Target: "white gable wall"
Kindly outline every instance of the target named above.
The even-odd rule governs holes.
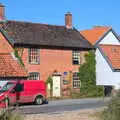
[[[106,60],[101,53],[97,47],[96,52],[96,84],[99,85],[110,85],[115,86],[115,87],[117,90],[120,83],[120,72],[113,72],[111,68],[107,62]]]
[[[116,89],[118,89],[120,85],[120,72],[113,72],[112,69],[106,60],[103,56],[101,52],[100,52],[98,48],[96,50],[96,54],[95,52],[96,56],[96,84],[99,85],[110,85],[115,86]],[[98,44],[98,45],[101,44],[118,45],[120,45],[120,41],[115,36],[112,31],[111,29],[111,31],[107,33],[107,34]]]
[[[120,41],[116,38],[112,31],[111,31],[97,44],[109,44],[116,45],[120,45]]]

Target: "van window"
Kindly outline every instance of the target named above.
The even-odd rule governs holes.
[[[17,92],[20,92],[24,90],[24,84],[22,84],[18,83],[15,88],[16,93]]]
[[[6,92],[7,91],[15,85],[14,83],[8,83],[4,85],[0,91],[1,92]]]

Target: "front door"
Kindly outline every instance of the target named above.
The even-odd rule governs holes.
[[[56,97],[60,97],[61,95],[61,76],[54,76],[52,77],[53,81],[53,96]]]

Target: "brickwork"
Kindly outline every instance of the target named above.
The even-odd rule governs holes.
[[[28,71],[28,73],[33,72],[39,72],[40,74],[40,79],[45,80],[51,75],[52,75],[54,71],[57,71],[63,75],[64,72],[71,72],[69,71],[75,72],[79,70],[80,65],[73,65],[72,62],[72,50],[62,50],[46,49],[40,49],[40,64],[30,64],[28,61],[28,48],[24,48],[22,51],[22,55],[21,53],[19,54],[23,56],[22,57],[23,63],[24,61],[25,66]],[[72,89],[73,88],[72,85],[72,76],[71,74],[70,83],[67,85],[63,85],[63,81],[62,84],[62,92],[64,95],[68,95],[69,96],[70,94],[70,90],[69,92],[70,88],[71,90],[76,92],[80,92],[80,91],[79,87],[78,89]],[[85,61],[84,56],[87,52],[88,51],[82,51],[79,53],[81,53],[80,55],[81,63],[82,65]]]
[[[4,10],[5,12],[4,7],[3,5],[0,5],[0,20],[4,20],[5,16],[4,18]]]
[[[45,80],[55,71],[59,71],[58,72],[63,74],[65,72],[71,72],[69,71],[75,72],[79,70],[80,65],[73,65],[72,62],[72,50],[66,50],[44,49],[40,49],[40,64],[30,64],[28,61],[28,48],[19,48],[19,55],[21,56],[24,63],[26,70],[27,68],[28,73],[33,72],[39,72],[40,74],[40,79]],[[4,37],[0,32],[0,53],[10,53],[14,51],[14,50],[7,40]],[[65,95],[70,93],[68,89],[71,89],[76,92],[77,90],[79,93],[79,89],[72,89],[72,76],[71,75],[71,80],[70,84],[66,85],[62,85],[62,90],[64,91]],[[85,61],[85,59],[84,55],[88,52],[86,51],[81,51],[80,54],[80,62],[82,65]]]
[[[13,48],[12,47],[2,34],[1,32],[0,34],[0,53],[9,53],[13,52]]]
[[[81,51],[81,56],[80,54],[81,60],[81,64],[85,63],[85,55],[89,52],[87,51]]]
[[[67,72],[71,71],[75,72],[73,71],[78,71],[78,69],[80,65],[73,65],[72,62],[72,50],[60,50],[44,49],[40,49],[40,64],[30,64],[28,61],[28,49],[26,48],[24,48],[23,52],[22,59],[24,63],[26,68],[27,68],[28,72],[39,72],[40,74],[40,78],[44,80],[46,80],[50,74],[51,75],[54,71],[57,71],[61,73],[66,72],[67,70]],[[81,63],[85,62],[84,61],[84,54],[87,53],[82,51],[81,54]]]

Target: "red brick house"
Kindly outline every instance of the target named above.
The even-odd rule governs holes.
[[[62,80],[64,80],[65,75],[69,73],[72,73],[72,80],[70,84],[71,86],[72,84],[72,88],[76,89],[80,87],[80,81],[78,75],[75,73],[77,73],[80,66],[84,61],[84,54],[86,53],[93,48],[91,44],[80,34],[79,35],[79,31],[72,26],[72,14],[68,12],[65,16],[65,24],[64,26],[52,25],[36,23],[25,22],[6,20],[4,18],[4,6],[0,6],[0,17],[2,21],[1,22],[1,34],[5,37],[6,41],[10,44],[19,51],[19,55],[22,59],[25,66],[29,74],[29,79],[33,79],[37,80],[41,79],[45,80],[56,71],[57,72],[61,75]],[[61,83],[64,84],[64,82]]]

